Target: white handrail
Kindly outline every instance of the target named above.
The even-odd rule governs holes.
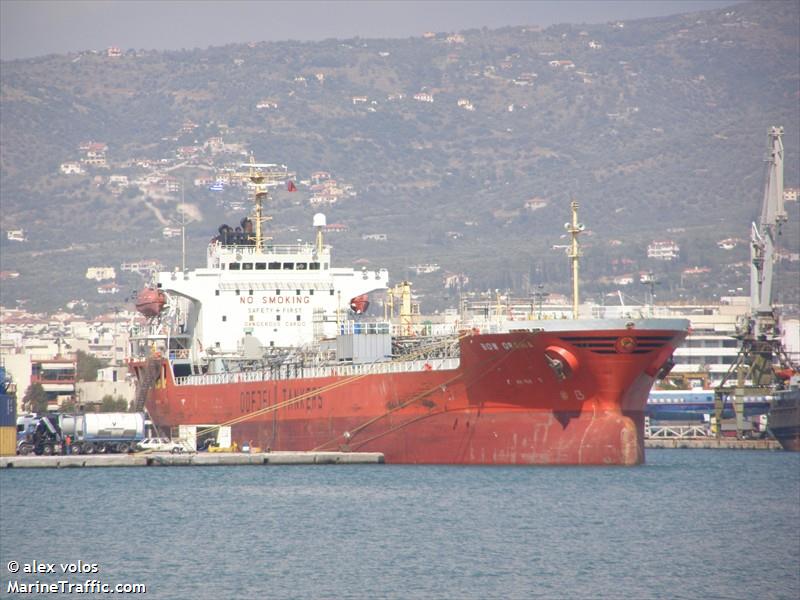
[[[280,368],[273,370],[268,369],[226,373],[184,376],[175,378],[175,384],[179,386],[196,386],[230,384],[234,383],[268,381],[276,381],[301,378],[306,379],[338,377],[348,377],[356,375],[361,375],[414,372],[422,372],[436,370],[453,370],[459,367],[460,358],[445,358],[408,361],[398,361],[352,365],[330,365],[322,367],[316,367]]]

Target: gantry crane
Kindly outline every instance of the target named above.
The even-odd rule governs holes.
[[[773,126],[768,131],[769,145],[765,186],[760,219],[751,225],[751,280],[750,284],[751,302],[750,313],[741,320],[737,327],[737,336],[740,341],[740,349],[736,359],[715,390],[715,415],[717,426],[717,436],[721,436],[721,419],[726,399],[732,396],[737,426],[737,434],[740,438],[743,427],[744,397],[752,395],[770,395],[778,380],[775,368],[776,362],[783,368],[792,368],[780,341],[780,333],[773,304],[773,270],[776,241],[787,218],[784,208],[783,172],[784,150],[782,142],[783,128]],[[728,384],[735,377],[735,385]]]

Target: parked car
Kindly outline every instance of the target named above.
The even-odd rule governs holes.
[[[145,450],[161,452],[181,453],[188,450],[185,444],[178,440],[172,440],[168,438],[162,438],[156,437],[154,438],[146,438],[137,444],[138,450]]]

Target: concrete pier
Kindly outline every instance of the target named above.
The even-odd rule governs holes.
[[[779,443],[775,440],[740,440],[733,438],[721,438],[723,439],[709,438],[690,439],[684,438],[660,438],[652,439],[645,439],[645,448],[650,449],[728,449],[781,451],[782,449]]]
[[[0,468],[60,468],[105,467],[186,466],[262,465],[362,464],[384,464],[384,457],[383,453],[365,452],[300,452],[276,451],[267,453],[186,453],[176,454],[155,452],[151,453],[94,455],[19,456],[0,457]]]

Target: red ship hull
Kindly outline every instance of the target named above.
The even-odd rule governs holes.
[[[687,332],[681,329],[607,329],[552,332],[517,331],[505,334],[471,335],[462,339],[459,365],[453,369],[424,368],[420,371],[370,374],[347,377],[330,372],[327,376],[247,381],[248,375],[227,376],[241,381],[213,384],[213,376],[202,376],[206,380],[178,384],[165,361],[161,377],[150,393],[146,405],[154,422],[164,429],[185,425],[230,425],[234,442],[276,450],[339,450],[383,452],[387,463],[486,464],[595,464],[634,465],[644,462],[644,411],[648,392]],[[142,364],[135,367],[141,378]]]

